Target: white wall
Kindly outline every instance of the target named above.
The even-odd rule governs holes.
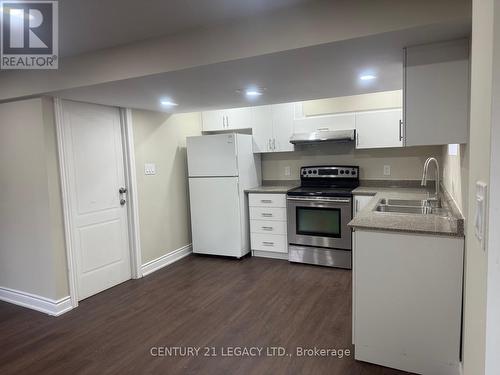
[[[299,171],[300,166],[329,164],[346,165],[360,165],[360,179],[420,180],[422,178],[423,166],[427,157],[433,156],[441,160],[442,152],[440,146],[384,149],[362,150],[356,150],[352,145],[344,144],[325,144],[321,145],[302,146],[298,152],[263,154],[262,159],[263,180],[296,180],[300,178]],[[386,177],[383,173],[384,165],[391,165],[391,175]],[[285,176],[285,169],[288,165],[291,169],[291,176]]]
[[[468,176],[469,172],[468,163],[468,147],[467,143],[462,145],[447,145],[443,146],[443,152],[442,156],[443,166],[443,183],[445,188],[453,198],[456,204],[464,216],[465,217],[467,213],[468,185]],[[456,151],[456,155],[453,155],[454,151]]]
[[[0,286],[57,300],[68,295],[68,291],[63,224],[55,129],[52,101],[46,98],[0,104]]]
[[[201,135],[201,113],[196,113],[172,115],[157,112],[138,110],[133,110],[132,115],[137,176],[141,247],[143,264],[191,243],[191,239],[187,174],[186,147],[186,136]],[[144,175],[144,163],[156,163],[157,175]]]
[[[482,181],[488,184],[490,179],[490,138],[492,99],[492,52],[494,43],[499,43],[493,40],[493,5],[495,0],[473,0],[473,21],[471,59],[471,92],[470,117],[469,170],[468,207],[466,235],[465,278],[464,324],[463,349],[463,363],[465,375],[477,375],[484,374],[485,368],[485,338],[487,278],[487,255],[474,233],[474,226],[475,202],[475,185],[477,181]]]

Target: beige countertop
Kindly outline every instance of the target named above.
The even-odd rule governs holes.
[[[348,225],[355,230],[360,229],[392,231],[464,237],[464,225],[463,218],[447,194],[443,194],[442,203],[446,213],[438,215],[436,214],[409,214],[382,212],[373,211],[379,200],[383,198],[390,199],[424,199],[429,197],[429,190],[424,188],[411,188],[365,187],[361,186],[353,191],[353,195],[373,195],[373,198],[367,205]]]
[[[286,194],[290,190],[300,185],[300,181],[288,180],[281,181],[277,180],[271,181],[263,181],[262,185],[252,188],[245,190],[245,193],[262,193],[273,194],[271,193],[278,194]]]

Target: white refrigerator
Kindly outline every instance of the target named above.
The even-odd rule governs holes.
[[[193,253],[210,254],[235,257],[239,258],[250,252],[249,235],[248,206],[244,190],[261,184],[261,163],[259,154],[253,154],[252,147],[252,136],[244,134],[222,134],[187,137],[187,151],[192,239]]]

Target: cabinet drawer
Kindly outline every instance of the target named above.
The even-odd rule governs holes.
[[[250,229],[252,233],[259,233],[278,234],[282,235],[286,234],[286,221],[279,221],[257,220],[250,220]]]
[[[286,208],[272,207],[250,207],[250,220],[255,220],[286,221]]]
[[[260,194],[250,193],[249,196],[249,207],[286,207],[286,194]]]
[[[273,252],[287,253],[287,248],[286,237],[285,235],[252,233],[251,236],[251,246],[252,250],[257,250]]]

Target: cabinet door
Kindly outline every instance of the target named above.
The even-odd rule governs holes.
[[[224,120],[225,112],[222,110],[216,110],[212,111],[208,111],[202,112],[202,131],[216,131],[225,130],[225,118]]]
[[[229,109],[225,111],[226,119],[226,129],[234,130],[239,129],[248,129],[252,128],[252,116],[253,108],[237,108]]]
[[[296,118],[294,119],[294,133],[306,133],[323,131],[346,130],[355,129],[355,113],[346,113],[342,114]]]
[[[290,143],[290,139],[294,131],[294,103],[286,103],[282,104],[274,105],[272,113],[273,133],[273,150],[276,152],[281,152],[294,151],[294,145]]]
[[[353,302],[355,323],[354,340],[357,360],[370,361],[374,358],[387,366],[422,374],[448,374],[459,373],[461,332],[463,253],[464,239],[460,238],[410,234],[356,230],[353,260],[355,271],[355,298]]]
[[[405,120],[405,137],[407,146],[424,145],[438,145],[454,143],[466,143],[468,138],[469,78],[469,43],[467,39],[453,41],[406,48],[405,65],[404,96]]]
[[[273,152],[273,146],[272,142],[273,134],[273,106],[260,106],[254,108],[253,115],[253,124],[252,128],[253,142],[253,152],[256,153]]]
[[[356,148],[360,149],[367,148],[403,147],[402,136],[402,128],[401,124],[402,116],[402,109],[374,111],[356,113]]]
[[[354,217],[356,217],[360,211],[364,209],[369,202],[373,199],[373,196],[365,196],[358,195],[354,196]]]

